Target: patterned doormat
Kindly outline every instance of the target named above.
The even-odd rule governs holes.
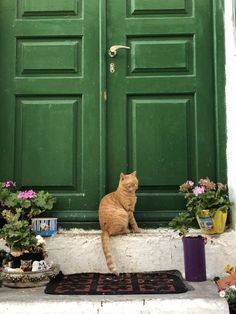
[[[185,283],[180,272],[176,270],[171,270],[169,271],[148,272],[140,273],[123,273],[118,277],[109,273],[110,274],[92,273],[81,273],[66,275],[60,274],[54,279],[49,282],[46,287],[45,293],[49,294],[72,295],[113,295],[136,294],[170,294],[187,292],[189,289]]]

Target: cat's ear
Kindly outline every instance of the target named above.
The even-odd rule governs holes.
[[[135,171],[131,173],[131,175],[136,176],[136,171]]]
[[[121,172],[120,175],[120,180],[124,180],[125,176],[123,172]]]

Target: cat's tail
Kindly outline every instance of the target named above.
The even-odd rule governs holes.
[[[110,271],[117,276],[119,276],[119,274],[116,269],[116,268],[113,263],[111,250],[110,241],[109,233],[106,231],[102,231],[102,237],[101,235],[102,240],[102,244],[104,253],[106,260],[107,265]]]

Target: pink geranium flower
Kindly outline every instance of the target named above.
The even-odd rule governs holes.
[[[205,190],[204,187],[202,187],[196,186],[193,190],[194,195],[197,196],[203,193],[204,193]]]
[[[189,180],[186,182],[187,184],[190,188],[193,187],[194,183],[195,182]]]
[[[3,183],[3,187],[15,187],[16,186],[16,182],[11,181],[7,181]]]
[[[27,191],[20,192],[17,196],[18,199],[30,199],[36,197],[37,194],[32,190],[25,190]]]

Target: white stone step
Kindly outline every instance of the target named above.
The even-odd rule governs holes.
[[[111,244],[114,262],[117,266],[118,272],[135,272],[177,269],[184,274],[183,248],[182,241],[178,234],[170,229],[163,228],[152,230],[142,230],[142,234],[133,234],[111,237]],[[61,233],[46,239],[48,247],[48,259],[56,263],[60,264],[62,272],[66,274],[80,272],[108,272],[102,249],[100,235],[100,231],[88,231],[77,229],[67,231],[61,231]],[[206,246],[206,263],[207,277],[212,278],[222,273],[226,264],[236,265],[236,232],[231,230],[224,233],[218,236],[209,236]],[[193,234],[200,231],[192,231]]]
[[[50,295],[44,294],[44,287],[22,289],[8,288],[4,287],[0,289],[0,313],[3,314],[228,314],[229,312],[227,303],[224,298],[220,298],[217,293],[216,287],[214,283],[209,281],[198,283],[191,283],[195,290],[184,293],[171,295],[132,295],[128,296],[123,295],[117,296],[84,296],[72,295],[68,296],[62,295]]]
[[[198,283],[190,283],[195,290],[180,294],[170,295],[86,296],[74,296],[46,295],[43,288],[26,289],[0,288],[0,314],[7,314],[86,314],[171,314],[229,314],[227,303],[224,298],[219,297],[216,286],[211,280]],[[178,269],[184,274],[183,254],[182,241],[176,233],[169,229],[160,228],[156,230],[142,230],[142,234],[132,234],[119,236],[111,238],[113,257],[119,271],[124,272],[153,271],[172,269]],[[63,273],[67,274],[81,272],[108,272],[102,250],[99,231],[76,230],[62,231],[58,234],[46,239],[49,253],[47,259],[59,264]],[[221,273],[226,264],[236,265],[236,233],[231,230],[221,235],[209,237],[206,246],[206,255],[207,277],[211,278]],[[0,247],[3,247],[3,241],[0,241]]]

